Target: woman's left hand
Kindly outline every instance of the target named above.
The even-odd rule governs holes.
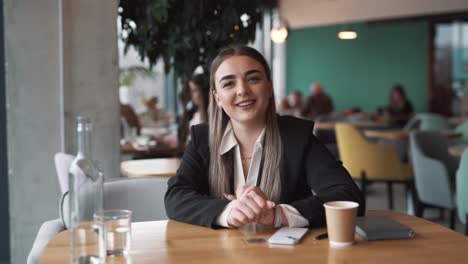
[[[274,227],[275,221],[275,208],[269,208],[265,210],[264,210],[262,214],[256,219],[255,218],[255,223],[261,224],[270,227]]]

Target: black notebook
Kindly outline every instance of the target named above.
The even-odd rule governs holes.
[[[367,240],[399,239],[405,239],[414,237],[414,231],[406,226],[388,217],[384,216],[368,216],[366,217],[358,217],[356,224],[356,232],[362,237]]]

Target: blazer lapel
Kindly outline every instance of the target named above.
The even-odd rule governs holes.
[[[230,194],[231,194],[235,195],[234,184],[234,162],[233,158],[234,152],[234,148],[233,148],[225,154],[224,153],[224,157],[226,161],[228,177],[229,177],[229,186]]]

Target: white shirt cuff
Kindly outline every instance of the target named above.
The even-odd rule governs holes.
[[[280,204],[277,206],[283,209],[284,214],[288,220],[289,226],[290,227],[308,227],[309,225],[309,221],[305,218],[293,207],[289,205],[285,204]],[[227,221],[227,215],[226,217],[226,223]]]
[[[227,221],[228,217],[228,215],[230,212],[232,208],[232,202],[228,203],[220,214],[216,217],[215,222],[216,225],[226,227],[231,228],[233,227],[230,227]]]

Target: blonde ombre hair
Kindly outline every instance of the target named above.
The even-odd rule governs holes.
[[[247,56],[258,62],[263,66],[266,77],[271,81],[270,73],[270,69],[264,57],[255,49],[245,46],[229,46],[220,51],[213,61],[211,66],[210,87],[209,112],[209,137],[210,159],[209,179],[211,192],[217,197],[222,198],[224,193],[230,193],[229,178],[229,169],[234,168],[229,166],[226,155],[219,155],[220,145],[227,125],[229,121],[229,117],[222,108],[218,106],[214,97],[215,85],[215,74],[220,65],[228,58],[234,56]],[[269,104],[266,111],[266,125],[264,143],[264,161],[263,170],[260,187],[269,200],[279,203],[281,199],[280,163],[282,150],[275,105],[274,94],[269,100]]]

